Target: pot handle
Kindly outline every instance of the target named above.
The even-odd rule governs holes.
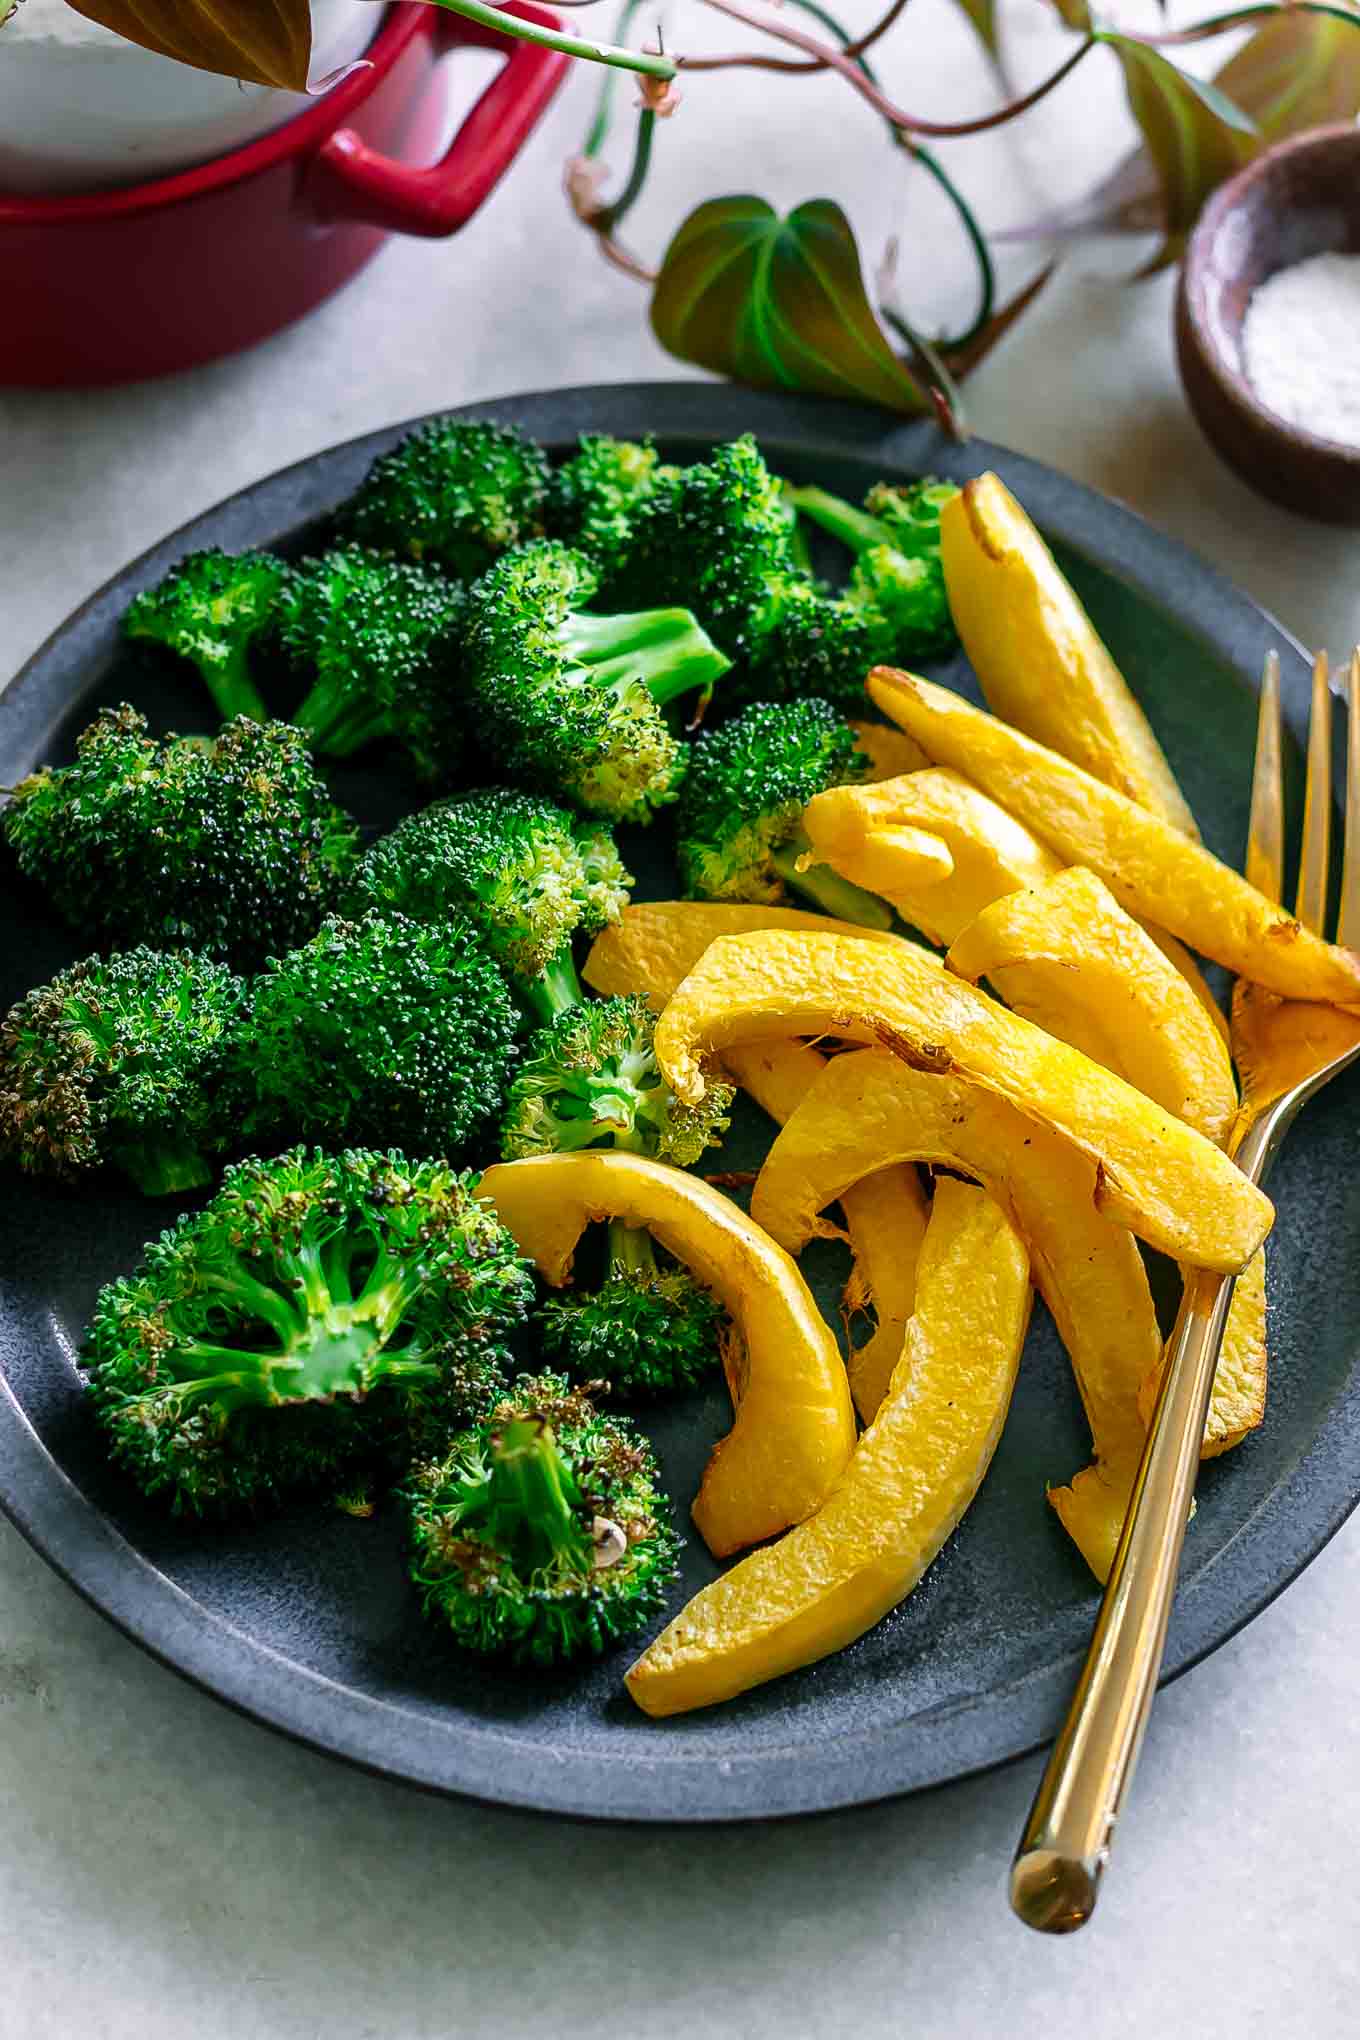
[[[570,59],[556,51],[525,42],[436,6],[434,13],[438,51],[473,45],[506,52],[506,63],[469,112],[441,160],[427,168],[407,165],[370,147],[350,128],[335,131],[318,154],[329,176],[335,214],[385,230],[427,237],[449,236],[466,224],[490,194],[527,139],[558,88]],[[523,0],[506,0],[505,11],[555,29],[561,24],[552,14]]]

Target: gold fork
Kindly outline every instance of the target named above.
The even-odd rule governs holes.
[[[1082,1926],[1094,1910],[1116,1820],[1132,1777],[1159,1675],[1202,1440],[1234,1279],[1205,1272],[1189,1277],[1167,1352],[1161,1387],[1122,1534],[1083,1669],[1021,1838],[1011,1873],[1011,1904],[1021,1919],[1040,1931],[1064,1934]],[[1263,1181],[1301,1105],[1360,1055],[1360,1019],[1335,1009],[1287,1001],[1239,980],[1232,998],[1232,1045],[1242,1084],[1242,1105],[1231,1145],[1236,1162],[1254,1182]],[[1322,933],[1326,909],[1331,813],[1331,699],[1326,654],[1314,666],[1303,837],[1296,916],[1311,931]],[[1283,807],[1278,655],[1266,658],[1260,704],[1246,876],[1274,902],[1282,899]],[[1338,943],[1360,949],[1360,654],[1358,649],[1349,665],[1345,832]]]

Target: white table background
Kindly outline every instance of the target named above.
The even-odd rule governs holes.
[[[457,2040],[742,2034],[744,2040],[1074,2032],[1089,2040],[1156,2032],[1325,2040],[1358,2030],[1360,1524],[1351,1526],[1258,1623],[1160,1699],[1100,1915],[1082,1936],[1054,1944],[1026,1934],[1005,1910],[1004,1869],[1038,1773],[1034,1762],[898,1805],[764,1830],[665,1832],[585,1829],[423,1798],[341,1768],[238,1719],[145,1658],[80,1603],[7,1528],[0,1527],[0,2040]],[[559,199],[559,166],[583,133],[595,78],[577,73],[503,189],[454,244],[394,244],[337,302],[254,353],[160,385],[94,393],[0,394],[0,681],[100,581],[171,527],[257,476],[339,439],[425,410],[528,387],[682,374],[650,340],[640,289],[599,262]],[[1246,586],[1306,641],[1344,651],[1360,633],[1357,540],[1271,511],[1220,467],[1188,423],[1171,359],[1168,279],[1126,288],[1126,245],[1081,252],[968,390],[976,428],[1128,500]],[[658,137],[659,174],[628,235],[651,252],[701,196],[754,188],[780,204],[830,192],[851,208],[869,256],[900,231],[912,306],[944,315],[965,301],[948,220],[839,87],[741,74],[690,80],[682,113]],[[1020,129],[951,147],[950,162],[993,225],[1085,190],[1127,134],[1114,66],[1099,55]],[[908,105],[969,113],[985,105],[986,77],[946,0],[918,0],[882,68]],[[1041,0],[1003,0],[1018,71],[1037,77],[1053,51]],[[669,36],[693,49],[723,42],[689,15]]]

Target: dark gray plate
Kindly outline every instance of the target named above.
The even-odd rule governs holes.
[[[862,1802],[948,1780],[1025,1752],[1053,1733],[1095,1611],[1092,1585],[1044,1502],[1045,1481],[1070,1476],[1087,1452],[1070,1373],[1047,1320],[1038,1312],[1007,1431],[975,1508],[908,1604],[848,1652],[724,1708],[656,1726],[635,1713],[620,1684],[628,1650],[579,1675],[525,1678],[461,1657],[422,1621],[404,1581],[398,1525],[309,1510],[229,1535],[183,1531],[137,1504],[108,1470],[83,1407],[73,1355],[100,1282],[128,1267],[164,1215],[110,1186],[80,1196],[8,1179],[1,1185],[0,1500],[21,1531],[94,1605],[165,1662],[259,1720],[392,1777],[521,1807],[619,1819],[700,1821],[784,1815]],[[1126,510],[1026,460],[980,442],[956,448],[926,426],[887,430],[881,415],[695,384],[551,393],[477,407],[562,446],[583,429],[654,435],[676,456],[754,428],[776,468],[856,496],[878,476],[999,469],[1054,541],[1152,718],[1216,851],[1236,861],[1244,841],[1256,680],[1267,647],[1280,650],[1292,732],[1301,729],[1307,673],[1298,648],[1251,602]],[[1343,1079],[1305,1119],[1273,1182],[1281,1208],[1271,1264],[1274,1352],[1269,1419],[1241,1450],[1205,1469],[1168,1651],[1168,1673],[1184,1670],[1258,1612],[1316,1553],[1360,1496],[1360,1377],[1353,1326],[1360,1321],[1360,1193],[1351,1164],[1360,1123],[1360,1083]],[[116,623],[128,599],[191,546],[290,543],[337,504],[396,433],[386,431],[307,461],[246,491],[178,532],[87,602],[28,664],[0,705],[0,782],[65,751],[94,704],[130,691],[161,727],[193,725],[195,708],[140,669],[120,669]],[[10,880],[0,910],[0,996],[7,1002],[79,950],[34,896]],[[668,1482],[683,1504],[729,1414],[716,1394],[655,1423]],[[372,823],[388,820],[414,797],[390,770],[345,773],[339,791]],[[693,1539],[675,1605],[714,1571]],[[752,1159],[769,1131],[750,1113],[733,1160]],[[815,1270],[825,1294],[841,1273],[829,1248]],[[644,892],[671,889],[653,847]]]

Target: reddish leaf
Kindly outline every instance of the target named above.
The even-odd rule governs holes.
[[[967,16],[979,38],[992,56],[996,57],[999,47],[996,14],[996,0],[959,0],[959,4]]]
[[[303,90],[307,86],[311,51],[310,0],[67,0],[74,10],[138,45],[198,69],[254,83]]]

